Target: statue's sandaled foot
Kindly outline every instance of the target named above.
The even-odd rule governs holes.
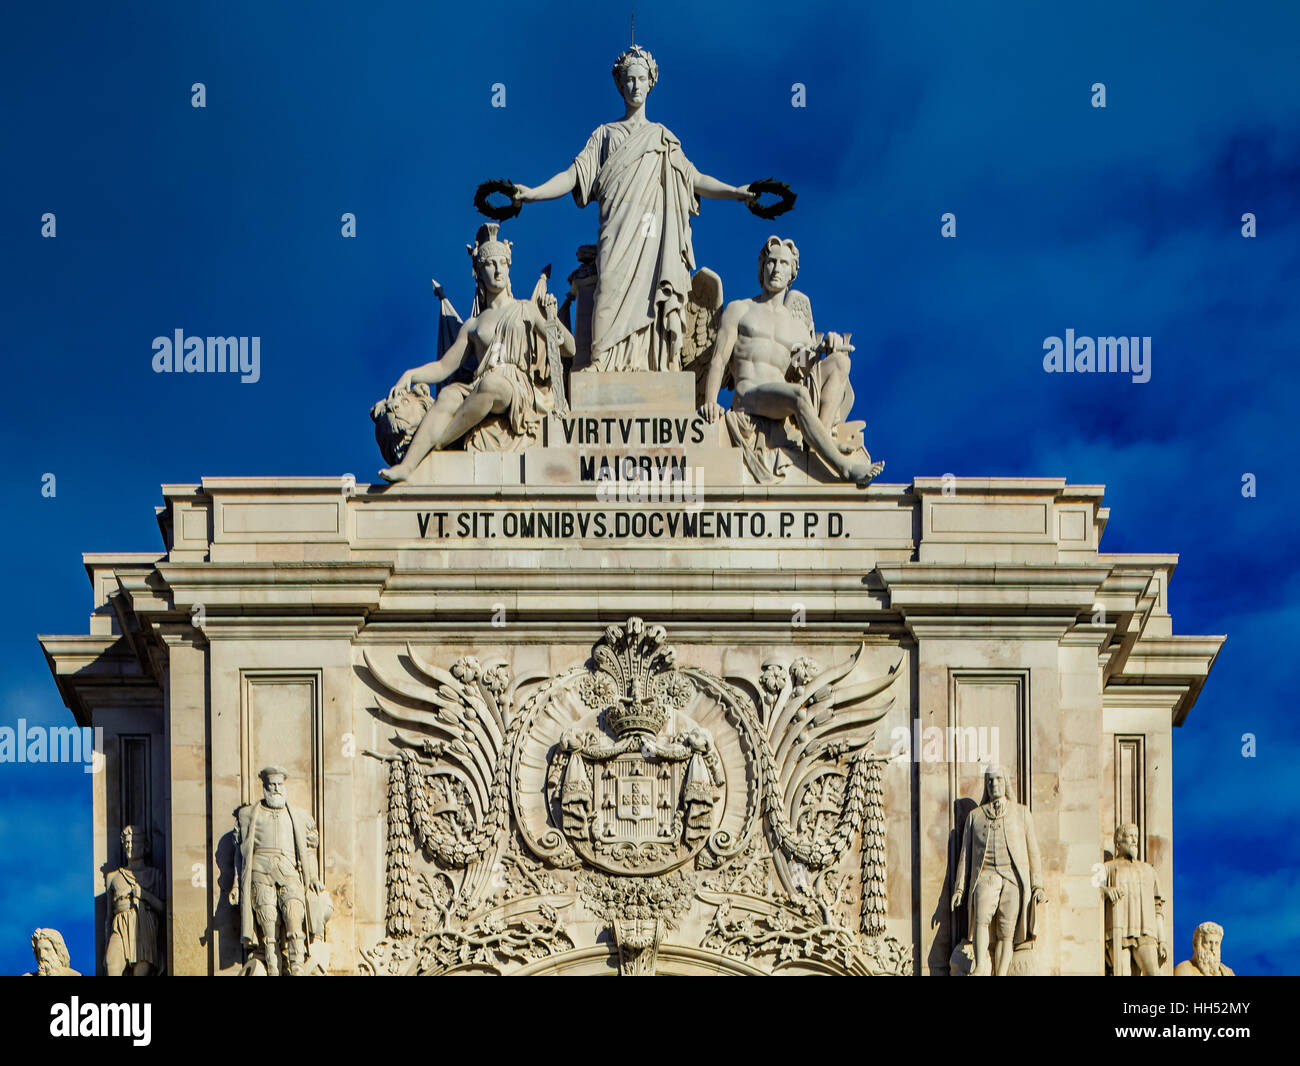
[[[383,468],[378,471],[378,476],[383,479],[391,483],[403,482],[409,478],[410,473],[402,468],[400,464],[395,467],[387,467]]]
[[[847,478],[853,481],[856,487],[864,488],[872,482],[883,470],[885,465],[884,461],[879,461],[872,463],[861,462],[849,464],[846,474]]]

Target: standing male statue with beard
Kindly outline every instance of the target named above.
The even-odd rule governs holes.
[[[80,972],[70,967],[70,956],[64,940],[59,931],[51,928],[39,928],[33,931],[31,939],[32,950],[37,966],[35,970],[23,976],[81,976]]]
[[[1220,953],[1224,929],[1215,922],[1204,922],[1196,927],[1193,936],[1193,958],[1178,963],[1173,972],[1173,976],[1235,976],[1234,971],[1222,963]]]
[[[284,788],[288,772],[280,766],[267,766],[260,771],[264,794],[261,801],[240,806],[235,813],[236,877],[230,893],[230,904],[239,907],[241,943],[251,951],[260,942],[267,975],[280,974],[278,928],[283,922],[283,947],[291,975],[304,974],[309,940],[324,937],[324,923],[315,907],[308,907],[307,887],[315,894],[324,893],[324,886],[315,875],[315,852],[320,838],[312,816],[288,806]]]
[[[1142,976],[1156,976],[1168,953],[1163,912],[1164,901],[1154,866],[1139,859],[1139,828],[1134,822],[1117,826],[1114,836],[1115,857],[1105,864],[1106,882],[1102,889],[1106,900],[1108,951],[1112,976],[1130,976],[1135,961]]]

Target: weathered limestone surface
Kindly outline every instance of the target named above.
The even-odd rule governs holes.
[[[239,973],[244,961],[232,888],[234,809],[259,797],[262,764],[287,766],[289,802],[319,825],[321,876],[334,906],[328,929],[328,972],[400,972],[402,947],[445,920],[473,943],[484,930],[446,910],[459,892],[513,928],[531,920],[538,943],[518,958],[475,947],[480,968],[519,972],[909,972],[962,973],[966,914],[949,910],[963,820],[980,799],[984,765],[1004,765],[1012,798],[1033,812],[1046,894],[1031,947],[1016,952],[1010,973],[1103,974],[1105,902],[1095,879],[1116,823],[1139,825],[1141,859],[1156,868],[1172,929],[1171,733],[1192,707],[1224,638],[1174,635],[1166,599],[1176,556],[1123,556],[1098,551],[1109,513],[1099,488],[1050,479],[917,479],[859,489],[796,468],[787,484],[746,485],[734,450],[702,419],[703,440],[690,444],[692,388],[663,374],[648,392],[630,375],[574,375],[594,383],[573,399],[600,405],[600,418],[686,420],[688,443],[659,450],[682,458],[685,482],[583,481],[578,460],[655,453],[655,447],[564,443],[561,416],[551,416],[546,444],[517,455],[431,454],[444,473],[437,484],[353,485],[345,478],[204,478],[200,484],[163,486],[161,553],[85,556],[94,596],[89,635],[41,638],[63,696],[80,723],[104,726],[107,772],[96,781],[94,876],[97,895],[123,823],[123,740],[147,737],[151,852],[167,874],[166,972]],[[693,812],[703,824],[753,833],[753,868],[704,847],[675,872],[692,883],[647,926],[630,925],[598,897],[642,881],[597,867],[548,865],[514,835],[564,830],[559,777],[553,807],[529,809],[523,792],[482,876],[411,853],[411,937],[393,936],[392,763],[424,755],[421,720],[397,721],[383,708],[430,709],[431,693],[484,692],[460,677],[443,690],[424,670],[496,669],[511,679],[591,676],[593,650],[632,617],[663,628],[680,670],[733,683],[762,717],[766,678],[786,685],[773,707],[799,704],[798,659],[839,713],[860,720],[827,797],[792,778],[782,786],[792,855],[806,842],[813,865],[768,848],[759,787],[736,730],[704,689],[654,743],[698,725],[701,762],[656,762],[683,793],[717,752],[718,776]],[[846,969],[803,944],[784,959],[755,950],[749,929],[772,913],[797,914],[802,884],[837,917],[856,960]],[[864,818],[823,878],[816,849],[838,847],[832,830],[855,750],[877,768],[882,809]],[[544,715],[517,771],[541,791],[566,729],[586,728],[577,687]],[[472,841],[486,807],[439,789],[435,773],[428,797],[438,839]],[[863,854],[874,831],[884,859],[871,878]],[[608,757],[600,745],[582,758],[598,777]],[[878,683],[886,688],[862,704],[854,693]],[[607,406],[627,392],[629,414]],[[793,730],[786,745],[817,742]]]
[[[163,488],[161,552],[86,555],[93,605],[88,634],[40,638],[64,700],[80,724],[104,729],[106,769],[94,782],[92,882],[104,929],[106,876],[118,903],[133,892],[110,845],[129,824],[148,840],[167,974],[983,974],[1103,974],[1107,843],[1125,825],[1124,870],[1165,886],[1164,917],[1172,924],[1172,729],[1187,719],[1224,638],[1175,635],[1167,604],[1176,557],[1102,553],[1103,489],[1052,478],[925,478],[885,485],[853,403],[851,325],[817,321],[814,299],[796,287],[801,257],[795,241],[772,234],[758,250],[758,284],[733,285],[696,262],[689,221],[702,198],[740,201],[766,222],[794,204],[794,190],[772,179],[736,186],[698,171],[670,131],[644,114],[659,68],[648,50],[633,44],[613,64],[624,117],[597,128],[568,168],[535,187],[495,181],[481,186],[475,204],[497,221],[542,200],[600,201],[598,244],[583,246],[563,307],[543,271],[529,295],[509,237],[490,221],[467,247],[476,280],[470,317],[462,322],[443,289],[437,358],[405,371],[371,410],[385,486],[340,478],[212,478]],[[1204,927],[1183,972],[1217,973],[1218,927]],[[52,934],[34,939],[42,973],[67,967]]]

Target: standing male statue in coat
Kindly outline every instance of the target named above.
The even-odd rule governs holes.
[[[235,811],[236,879],[230,893],[231,905],[239,907],[241,944],[252,951],[260,942],[267,975],[280,974],[279,950],[282,946],[292,975],[304,974],[310,940],[324,937],[324,917],[316,906],[308,906],[308,887],[313,894],[324,893],[324,886],[316,876],[316,850],[320,838],[312,816],[288,806],[284,789],[287,771],[278,765],[262,768],[263,799],[240,807]],[[283,945],[277,935],[282,920],[284,934]]]
[[[1046,901],[1041,878],[1041,864],[1031,811],[1010,798],[1007,776],[1001,767],[991,764],[986,770],[982,804],[970,813],[965,824],[951,907],[955,912],[969,896],[968,921],[974,952],[974,975],[1008,975],[1015,948],[1034,941],[1035,906]],[[989,959],[990,939],[992,943],[992,968]]]

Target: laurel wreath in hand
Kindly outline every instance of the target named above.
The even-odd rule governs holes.
[[[515,217],[520,213],[522,204],[513,200],[515,185],[511,180],[495,179],[481,183],[477,188],[473,203],[479,213],[495,221],[500,222]],[[507,204],[498,206],[490,203],[488,197],[495,194],[503,194],[512,199]]]
[[[789,211],[795,203],[796,195],[787,183],[770,178],[766,178],[750,183],[748,187],[751,192],[762,194],[772,194],[778,196],[779,200],[766,205],[760,204],[757,199],[747,201],[747,206],[752,213],[763,219],[772,219]]]

